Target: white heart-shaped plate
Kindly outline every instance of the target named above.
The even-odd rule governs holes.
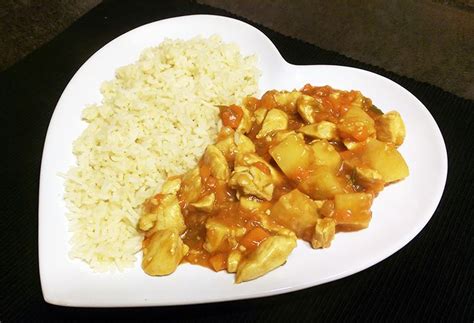
[[[238,20],[213,15],[193,15],[162,20],[139,27],[111,41],[87,60],[70,81],[58,102],[49,126],[43,153],[40,182],[39,213],[39,254],[41,282],[44,297],[47,302],[58,305],[100,307],[175,305],[243,299],[280,294],[322,284],[356,273],[383,260],[404,246],[420,232],[434,213],[442,195],[447,175],[447,153],[440,130],[429,112],[419,100],[401,86],[386,78],[370,72],[349,67],[317,65],[299,66],[287,63],[270,40],[259,30]],[[86,105],[101,101],[100,86],[104,80],[113,79],[116,68],[136,61],[143,49],[157,45],[166,38],[188,39],[198,35],[209,36],[218,33],[224,41],[237,43],[244,55],[256,54],[262,75],[259,84],[260,90],[301,88],[304,84],[329,85],[338,89],[359,90],[383,110],[395,109],[401,113],[406,124],[407,138],[400,150],[410,167],[410,176],[401,182],[386,188],[375,201],[373,208],[373,219],[368,229],[352,233],[339,233],[329,249],[314,250],[306,243],[300,241],[285,265],[256,280],[234,285],[234,276],[223,272],[215,273],[200,266],[182,265],[170,276],[156,278],[145,275],[137,262],[134,268],[120,272],[95,274],[83,263],[68,257],[70,235],[66,215],[66,207],[63,200],[64,180],[57,174],[66,172],[75,162],[71,145],[87,125],[81,119],[81,112]]]

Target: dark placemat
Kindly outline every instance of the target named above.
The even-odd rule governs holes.
[[[217,320],[235,321],[248,320],[314,321],[341,320],[421,320],[472,321],[474,317],[473,222],[473,176],[471,138],[474,102],[461,99],[437,88],[378,69],[257,26],[271,39],[289,62],[300,64],[330,64],[351,66],[370,70],[383,75],[403,85],[424,103],[439,124],[447,145],[450,168],[445,192],[437,211],[424,230],[404,248],[379,264],[347,278],[293,293],[260,299],[180,307],[116,309],[83,309],[62,307],[46,304],[42,298],[38,267],[37,238],[37,212],[39,176],[42,148],[48,124],[56,103],[67,83],[76,71],[93,53],[110,40],[133,28],[152,21],[179,15],[205,13],[232,16],[223,11],[185,1],[164,2],[156,1],[105,1],[52,41],[0,75],[1,120],[2,138],[7,145],[7,150],[1,161],[2,199],[0,246],[2,251],[1,263],[0,322],[18,319],[75,319],[112,318],[116,319]]]

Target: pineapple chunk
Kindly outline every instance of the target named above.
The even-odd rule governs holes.
[[[408,176],[409,172],[408,166],[400,153],[393,146],[374,139],[368,141],[365,148],[361,154],[361,160],[368,166],[376,171],[381,175],[384,182],[388,183],[400,180]]]
[[[370,210],[373,199],[373,195],[368,193],[349,193],[347,194],[336,194],[334,200],[335,208],[334,219],[339,227],[344,230],[351,231],[363,229],[368,227],[372,214]]]
[[[301,181],[298,187],[301,191],[307,194],[312,198],[316,200],[320,200],[329,199],[333,198],[335,194],[341,194],[345,192],[343,183],[344,179],[337,177],[334,171],[326,166],[319,166],[305,178]]]
[[[310,144],[311,149],[312,148],[314,155],[313,165],[320,166],[326,166],[335,172],[337,172],[341,165],[341,158],[339,154],[332,145],[331,145],[325,140],[321,140]]]
[[[295,232],[299,238],[305,237],[308,230],[314,227],[318,218],[318,208],[315,202],[306,195],[296,189],[280,197],[280,199],[274,205],[271,210],[271,215],[277,222]]]
[[[351,107],[342,118],[337,126],[337,127],[342,138],[351,138],[357,141],[363,141],[375,134],[375,122],[365,111],[358,107]]]
[[[309,146],[306,145],[304,139],[295,134],[286,137],[282,142],[270,149],[270,154],[281,169],[289,178],[293,178],[297,177],[299,172],[308,168],[313,158],[313,153]]]

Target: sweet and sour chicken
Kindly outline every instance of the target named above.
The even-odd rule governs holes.
[[[223,126],[215,143],[208,146],[196,167],[182,175],[170,178],[162,187],[162,192],[144,202],[139,228],[144,233],[142,269],[149,275],[169,275],[182,263],[198,264],[216,271],[225,270],[236,275],[235,279],[237,283],[253,280],[284,264],[295,246],[298,238],[307,241],[314,248],[328,248],[337,232],[359,230],[368,227],[372,214],[370,210],[374,198],[386,185],[404,179],[409,173],[407,165],[397,149],[404,141],[405,127],[400,114],[394,111],[384,114],[358,91],[339,91],[328,86],[318,87],[307,85],[299,91],[269,91],[260,99],[250,97],[245,99],[242,106],[220,106],[220,115]]]

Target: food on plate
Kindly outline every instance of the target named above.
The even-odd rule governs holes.
[[[145,201],[138,226],[144,235],[142,268],[149,275],[169,275],[182,263],[197,264],[218,271],[224,270],[234,274],[237,283],[253,280],[284,264],[297,243],[298,238],[309,242],[313,248],[329,248],[337,232],[360,230],[368,227],[372,216],[371,207],[373,200],[386,185],[402,180],[409,175],[408,165],[396,148],[404,142],[405,128],[401,116],[395,111],[383,113],[358,91],[340,91],[327,86],[319,87],[307,84],[299,91],[268,91],[261,98],[247,97],[241,105],[220,105],[222,127],[215,142],[207,146],[197,165],[183,174],[170,177],[164,184],[160,193],[153,195]]]
[[[256,94],[259,72],[256,68],[256,56],[243,56],[235,44],[224,43],[218,36],[207,38],[198,37],[188,40],[166,40],[156,47],[144,50],[137,62],[117,69],[113,80],[103,83],[101,90],[103,97],[101,103],[87,107],[83,112],[83,119],[89,124],[72,146],[78,164],[66,174],[65,199],[68,207],[69,228],[72,234],[70,256],[85,261],[94,271],[105,271],[117,268],[130,267],[135,261],[137,252],[141,249],[142,235],[137,229],[141,206],[144,200],[158,191],[167,177],[185,172],[194,167],[207,146],[214,141],[219,129],[219,105],[228,105],[242,100],[246,96]],[[162,230],[151,241],[165,241],[175,252],[166,262],[146,267],[152,272],[163,274],[172,272],[179,255],[187,253],[187,247],[181,243],[176,228],[185,228],[184,223],[179,223],[179,208],[166,219],[173,224],[174,231],[163,231],[167,224],[161,224],[153,230]],[[162,201],[164,207],[175,205],[175,200],[171,197]],[[205,209],[210,200],[205,200],[195,206]],[[162,255],[159,250],[149,250],[155,255]],[[190,188],[188,198],[193,198],[194,191]],[[142,219],[145,226],[148,220]]]

